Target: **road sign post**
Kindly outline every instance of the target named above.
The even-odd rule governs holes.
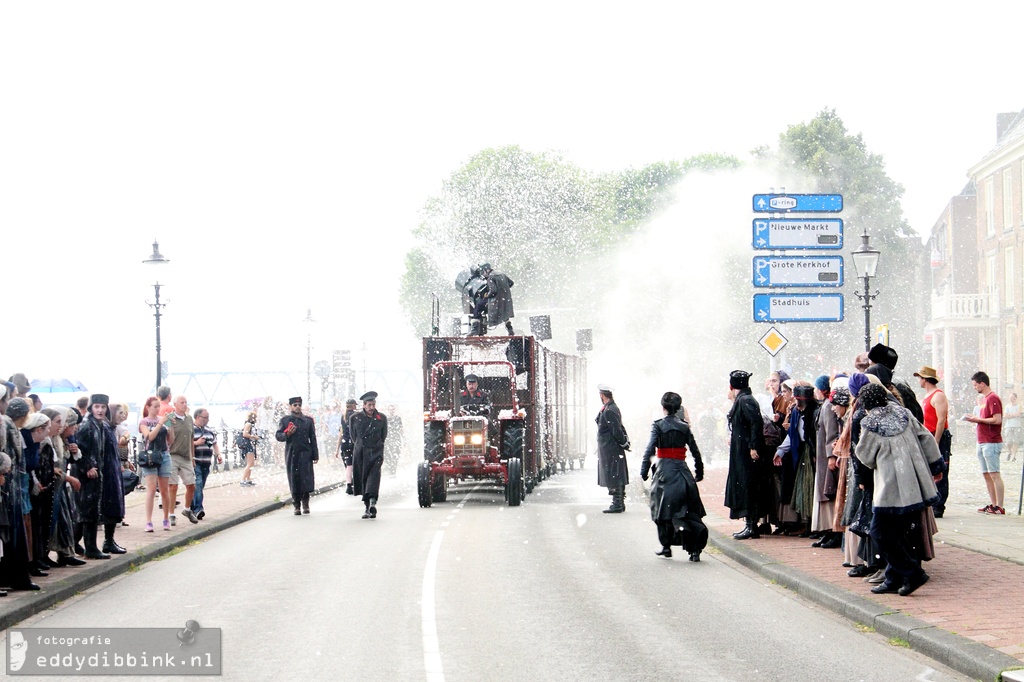
[[[753,321],[758,322],[843,322],[843,294],[804,294],[774,293],[772,294],[754,294],[753,299]]]
[[[814,250],[839,250],[843,248],[843,220],[834,218],[816,219],[779,219],[755,218],[752,223],[753,231],[752,247],[756,250],[778,250],[791,249]]]
[[[752,262],[753,271],[752,276],[753,285],[758,288],[789,287],[838,287],[844,284],[843,256],[756,256]]]

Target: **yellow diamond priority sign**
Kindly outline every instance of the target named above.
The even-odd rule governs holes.
[[[788,344],[788,340],[773,326],[759,339],[759,343],[773,358]]]

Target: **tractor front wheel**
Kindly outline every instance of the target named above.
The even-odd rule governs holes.
[[[523,497],[522,461],[518,458],[511,458],[507,461],[508,479],[506,486],[506,496],[509,506],[513,507],[521,504]]]
[[[417,469],[417,484],[418,498],[420,507],[425,508],[430,507],[432,503],[431,484],[431,471],[430,462],[425,461],[420,463]]]

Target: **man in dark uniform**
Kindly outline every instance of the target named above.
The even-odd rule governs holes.
[[[346,408],[342,418],[342,433],[339,442],[339,447],[337,455],[341,457],[346,470],[346,494],[350,495],[354,495],[353,477],[353,443],[351,435],[351,417],[357,412],[357,404],[355,398],[349,398],[346,402]]]
[[[376,392],[370,391],[360,397],[364,408],[351,417],[350,428],[353,445],[353,482],[355,495],[362,495],[365,508],[363,519],[376,518],[376,503],[379,493],[384,445],[387,435],[387,418],[376,410]]]
[[[491,408],[491,403],[489,394],[479,389],[479,379],[475,374],[470,374],[465,376],[466,388],[460,394],[460,413],[467,414],[485,416],[489,415]]]
[[[615,403],[611,387],[601,384],[598,388],[603,406],[595,420],[598,426],[597,438],[599,459],[598,476],[598,485],[607,488],[613,499],[611,506],[602,513],[620,513],[625,511],[624,498],[624,490],[629,481],[628,469],[624,451],[629,450],[629,440],[622,423],[620,410]]]
[[[123,484],[116,438],[112,429],[106,419],[109,401],[107,395],[95,394],[90,397],[89,414],[77,432],[77,442],[81,456],[75,464],[77,477],[81,482],[81,487],[76,496],[78,520],[82,525],[86,559],[110,559],[110,552],[122,554],[127,551],[114,542],[114,530],[124,517],[124,505]],[[97,548],[97,530],[100,523],[104,523],[105,535],[104,552]]]
[[[275,436],[276,440],[285,443],[285,466],[295,515],[309,514],[309,495],[315,489],[314,470],[313,465],[318,462],[319,454],[314,419],[302,414],[302,397],[291,397],[288,402],[291,413],[281,418]]]
[[[756,538],[760,536],[757,526],[757,518],[769,511],[759,507],[758,502],[762,493],[763,470],[767,460],[764,443],[764,424],[759,406],[749,387],[749,373],[738,369],[729,374],[729,394],[733,401],[733,405],[727,417],[731,431],[729,468],[725,492],[725,506],[730,508],[730,519],[745,518],[745,528],[733,536],[738,539]]]

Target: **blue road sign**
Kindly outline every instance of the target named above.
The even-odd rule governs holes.
[[[780,219],[756,218],[752,221],[753,231],[752,247],[757,250],[798,249],[807,250],[839,250],[843,248],[843,220],[834,218],[808,219]]]
[[[793,194],[789,195],[773,194],[754,194],[753,199],[753,211],[761,213],[786,213],[790,212],[821,213],[837,213],[843,211],[843,199],[841,194]]]
[[[753,321],[758,322],[841,322],[843,318],[843,294],[783,294],[754,294],[753,299]]]
[[[752,264],[753,268],[752,282],[755,287],[761,288],[784,287],[837,287],[844,285],[844,263],[843,256],[760,256],[753,258]]]

